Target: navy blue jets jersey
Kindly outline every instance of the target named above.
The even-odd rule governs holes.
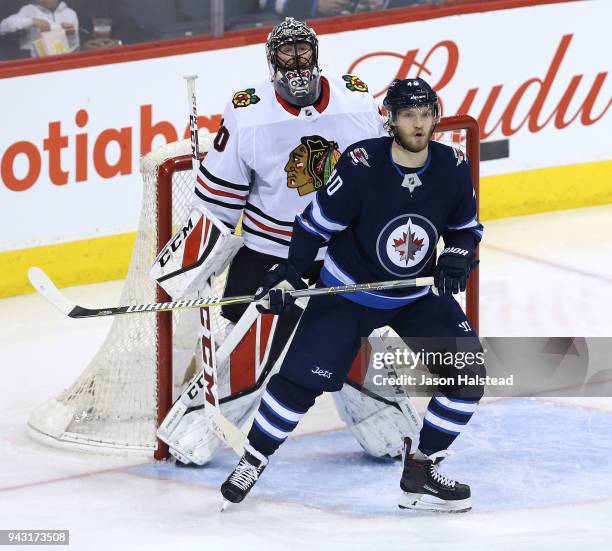
[[[441,236],[446,247],[458,247],[472,252],[482,237],[483,228],[477,219],[475,197],[468,160],[461,150],[431,141],[426,163],[419,169],[401,167],[393,161],[391,154],[392,138],[384,137],[356,142],[343,153],[325,187],[317,191],[311,204],[296,218],[289,259],[299,271],[304,271],[322,244],[329,243],[320,280],[328,286],[430,276],[435,268],[437,244]],[[374,308],[394,308],[404,306],[431,292],[428,288],[379,292],[361,292],[342,295],[347,299]]]

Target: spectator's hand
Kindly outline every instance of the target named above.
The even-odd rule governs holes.
[[[42,32],[49,31],[51,28],[49,22],[43,19],[33,18],[32,21],[32,26],[37,28],[38,29]]]
[[[75,34],[76,30],[74,25],[71,23],[65,22],[61,24],[61,27],[65,30],[67,34]]]
[[[352,0],[319,0],[318,11],[320,15],[326,16],[330,16],[339,15],[343,12],[352,12],[353,4]]]

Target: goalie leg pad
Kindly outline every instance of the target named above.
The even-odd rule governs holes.
[[[385,352],[384,338],[388,335],[389,329],[375,329],[370,336],[368,345],[364,347],[356,359],[347,381],[341,390],[333,394],[336,407],[341,418],[347,425],[363,449],[370,455],[377,457],[387,456],[392,457],[401,456],[405,437],[417,438],[421,427],[421,419],[409,398],[402,387],[394,387],[392,396],[384,397],[364,387],[363,383],[367,373],[372,368],[371,363],[365,363],[367,370],[363,368],[361,354],[366,353],[372,358],[372,352]],[[386,371],[385,378],[396,377],[394,368],[390,363],[381,368]],[[376,373],[382,373],[379,368]]]
[[[305,299],[300,299],[290,313],[278,319],[267,316],[257,317],[257,313],[252,304],[219,349],[217,356],[217,371],[220,400],[220,410],[223,416],[238,427],[244,424],[257,407],[260,396],[268,379],[279,369],[303,310]],[[169,445],[175,457],[181,461],[203,465],[210,461],[222,447],[223,443],[209,427],[202,407],[204,382],[200,371],[192,380],[183,394],[177,401],[158,430],[158,437]],[[266,319],[274,322],[268,326]],[[231,339],[238,342],[234,347]],[[235,335],[243,335],[238,339]],[[247,372],[252,379],[246,377]]]
[[[413,420],[407,417],[397,403],[381,397],[366,394],[361,390],[348,383],[339,391],[332,394],[339,414],[365,452],[374,457],[401,457],[403,446],[403,438],[407,436],[418,438],[420,427],[415,427]]]
[[[184,464],[206,465],[225,445],[210,427],[203,407],[197,407],[181,417],[175,429],[165,441],[169,445],[171,454]],[[245,396],[240,400],[236,400],[221,408],[222,414],[233,424],[239,427],[245,423],[256,408],[260,391],[251,396]]]

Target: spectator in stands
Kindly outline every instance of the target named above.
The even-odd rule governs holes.
[[[0,22],[0,34],[6,34],[20,31],[20,49],[28,50],[33,57],[37,55],[33,42],[40,37],[42,32],[57,29],[64,29],[68,40],[69,51],[74,51],[79,48],[78,19],[76,12],[68,7],[65,2],[56,0],[37,0],[24,6],[17,13],[6,18]]]
[[[324,16],[329,16],[352,13],[354,1],[352,0],[260,0],[260,5],[263,10],[269,11],[273,11],[282,16],[288,16],[300,19],[305,19]]]
[[[321,17],[329,17],[341,15],[348,15],[368,11],[375,11],[390,8],[408,6],[425,3],[429,0],[279,0],[260,0],[261,7],[265,10],[275,10],[279,15],[286,16],[290,16],[303,19]]]

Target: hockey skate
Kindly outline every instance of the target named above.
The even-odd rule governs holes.
[[[471,509],[471,493],[468,485],[457,482],[442,475],[438,471],[439,462],[448,454],[446,450],[438,452],[422,458],[416,458],[410,452],[411,441],[406,437],[404,467],[400,483],[403,494],[400,499],[399,507],[403,509],[423,510],[438,512],[464,512]]]
[[[221,492],[224,498],[223,505],[221,511],[225,510],[230,503],[239,503],[243,501],[246,496],[255,484],[268,463],[267,457],[260,453],[251,446],[247,444],[245,447],[245,451],[237,466],[221,486]]]

